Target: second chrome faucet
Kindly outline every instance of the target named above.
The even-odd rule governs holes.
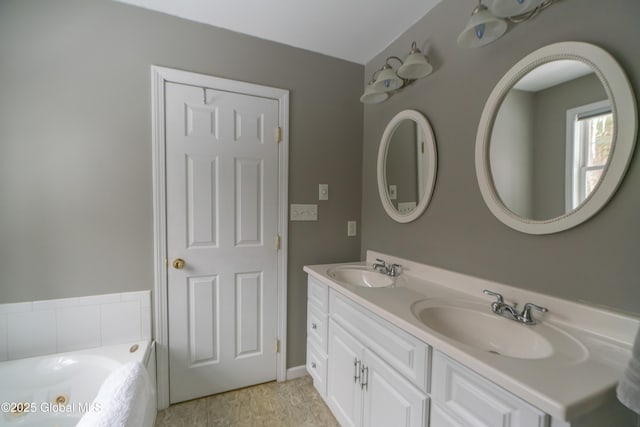
[[[401,265],[393,263],[394,264],[387,264],[385,260],[380,259],[376,259],[377,262],[372,265],[373,269],[378,271],[383,274],[393,277],[399,276],[400,272]]]
[[[517,321],[525,325],[534,325],[538,322],[533,318],[531,311],[534,309],[543,312],[547,312],[548,309],[532,303],[526,303],[521,313],[516,308],[516,304],[510,305],[504,302],[503,296],[500,294],[486,289],[482,292],[487,295],[495,297],[497,300],[491,303],[491,310],[495,313],[511,320]]]

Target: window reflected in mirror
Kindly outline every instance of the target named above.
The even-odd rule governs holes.
[[[567,210],[573,210],[583,203],[596,187],[602,176],[611,152],[614,126],[613,115],[610,102],[604,101],[578,107],[567,112],[567,151],[568,155],[567,172]]]

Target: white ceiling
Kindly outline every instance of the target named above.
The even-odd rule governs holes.
[[[367,63],[437,4],[439,0],[248,0],[115,0],[125,3],[234,31],[362,64]]]
[[[515,89],[532,92],[537,92],[574,79],[590,74],[594,72],[588,64],[575,60],[556,60],[537,67],[519,80],[513,87]]]

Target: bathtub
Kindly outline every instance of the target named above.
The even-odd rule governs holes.
[[[116,369],[128,362],[135,361],[141,362],[147,369],[153,390],[155,390],[155,353],[153,343],[146,341],[108,346],[85,350],[14,360],[0,363],[0,426],[15,427],[71,427],[76,425],[85,412],[93,410],[92,403],[105,379]],[[143,427],[153,427],[156,414],[155,393],[145,398],[146,404],[144,409],[145,421]]]

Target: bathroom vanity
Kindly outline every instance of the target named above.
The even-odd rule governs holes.
[[[391,426],[582,427],[635,425],[636,417],[615,399],[615,387],[630,357],[631,344],[640,319],[400,259],[369,251],[365,263],[305,266],[308,275],[307,346],[307,368],[318,391],[342,426]],[[532,303],[548,308],[548,313],[533,311],[534,325],[526,325],[493,313],[491,308],[494,298],[483,294],[484,288],[503,295],[505,303]],[[377,258],[401,265],[400,274],[394,277],[371,268]]]

